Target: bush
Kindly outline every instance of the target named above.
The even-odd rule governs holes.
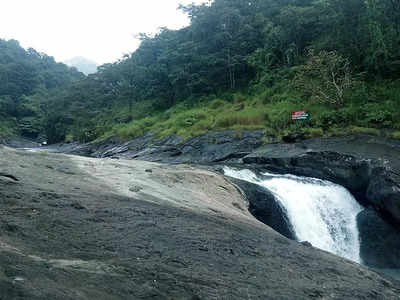
[[[210,104],[210,107],[213,109],[218,109],[223,107],[226,103],[224,100],[220,99],[216,98],[218,99],[213,100]]]
[[[291,112],[300,108],[299,106],[289,101],[283,101],[278,104],[271,106],[268,115],[270,122],[270,127],[277,131],[283,130],[289,127],[293,123],[291,119]]]
[[[364,114],[364,122],[365,122],[372,125],[384,127],[390,127],[392,126],[393,116],[393,111],[392,111],[387,107],[390,105],[386,105],[381,103],[368,103],[368,104],[363,105],[362,110]]]
[[[353,120],[353,115],[351,111],[347,109],[340,109],[342,110],[325,111],[321,113],[316,122],[317,126],[321,127],[325,130],[331,128],[329,127],[337,126],[341,126],[341,127],[349,125]]]

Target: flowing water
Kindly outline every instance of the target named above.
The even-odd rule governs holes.
[[[361,264],[359,235],[356,220],[357,214],[364,209],[345,188],[327,181],[311,178],[300,177],[292,175],[277,175],[266,173],[260,178],[254,173],[248,170],[240,170],[240,171],[225,167],[224,170],[225,175],[240,179],[257,184],[266,188],[274,194],[276,199],[286,210],[287,216],[293,227],[296,236],[299,241],[307,241],[316,247],[343,257],[347,258]]]

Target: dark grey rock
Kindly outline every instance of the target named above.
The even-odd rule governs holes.
[[[51,151],[69,153],[94,157],[108,157],[116,159],[120,158],[172,163],[195,163],[200,164],[223,163],[242,163],[253,164],[253,168],[263,168],[269,171],[279,173],[289,173],[297,175],[314,177],[329,180],[345,187],[354,195],[359,202],[365,205],[370,205],[393,222],[400,224],[400,182],[399,178],[400,170],[400,141],[386,139],[379,137],[360,135],[336,138],[318,138],[298,141],[302,136],[296,136],[290,139],[290,143],[282,143],[270,144],[262,146],[264,133],[260,131],[224,131],[210,133],[183,141],[178,135],[172,135],[158,140],[150,131],[127,142],[115,137],[111,137],[103,141],[80,145],[76,143],[61,144],[45,147]]]
[[[221,132],[211,132],[204,135],[192,138],[184,141],[177,135],[172,135],[158,140],[153,134],[149,132],[130,141],[126,142],[114,137],[95,143],[91,143],[74,147],[64,145],[58,148],[67,150],[62,152],[94,157],[116,157],[151,161],[175,163],[208,163],[226,161],[236,161],[252,152],[256,148],[262,145],[263,131],[244,131],[239,134],[234,131],[225,131]]]
[[[34,140],[15,136],[16,137],[12,137],[2,140],[0,140],[0,144],[1,144],[14,148],[37,148],[41,146],[42,145],[38,142]]]
[[[137,186],[136,185],[131,187],[130,186],[129,191],[136,193],[140,192],[143,188],[139,186]]]
[[[301,244],[307,247],[312,247],[312,244],[310,242],[306,241],[303,241],[299,243],[301,243]]]
[[[245,194],[249,204],[248,209],[251,214],[257,219],[263,223],[269,226],[284,236],[295,241],[296,236],[292,226],[287,216],[287,213],[285,209],[276,199],[272,192],[265,188],[255,184],[234,178],[229,178],[233,183],[240,187]]]
[[[152,176],[143,176],[140,181],[156,179],[146,183],[157,191],[159,196],[153,196],[143,193],[130,197],[120,194],[119,188],[100,184],[102,179],[90,173],[90,164],[85,167],[81,162],[96,164],[96,160],[88,160],[71,156],[49,154],[45,156],[34,153],[0,149],[0,165],[10,173],[22,179],[18,184],[9,185],[0,181],[0,227],[2,234],[0,245],[0,298],[9,300],[76,299],[82,300],[91,299],[105,300],[130,299],[288,299],[305,300],[313,298],[320,299],[398,299],[400,283],[377,273],[372,270],[313,247],[308,247],[286,238],[235,209],[237,215],[209,213],[198,209],[198,203],[192,203],[190,193],[180,195],[185,204],[181,206],[171,203],[165,189],[161,172],[177,173],[179,167],[173,166],[150,164],[154,171]],[[212,204],[214,197],[221,195],[219,187],[209,188],[215,177],[207,177],[208,185],[196,180],[203,171],[190,177],[185,166],[182,170],[188,183],[194,180],[200,185],[198,192],[206,188],[215,192],[204,195],[204,202]],[[119,170],[123,175],[135,168],[141,171],[151,166],[141,162],[124,162]],[[222,190],[229,189],[235,198],[240,197],[228,182],[220,178]],[[69,167],[76,177],[43,166]],[[116,162],[104,161],[109,168],[106,174],[113,170]],[[76,201],[87,209],[78,209],[72,205]],[[21,163],[27,167],[20,168]]]
[[[360,255],[364,264],[371,267],[389,269],[400,268],[400,231],[398,230],[390,224],[386,222],[372,209],[368,208],[358,214],[357,221],[360,237]]]
[[[244,157],[243,162],[247,164],[252,164],[270,171],[278,173],[288,173],[301,176],[313,177],[331,181],[335,183],[343,186],[349,190],[361,204],[373,206],[376,210],[387,216],[391,221],[400,224],[400,176],[395,173],[385,162],[378,160],[367,160],[358,158],[354,156],[330,151],[324,151],[318,152],[312,151],[308,151],[303,153],[296,153],[293,155],[271,157],[269,153],[264,153],[260,152]]]
[[[371,177],[366,193],[366,197],[373,206],[392,221],[396,222],[400,224],[400,178],[399,174],[394,173],[391,169],[384,167],[378,167],[373,169],[371,173]]]
[[[306,138],[306,134],[303,132],[293,132],[295,133],[290,133],[282,137],[282,140],[287,143],[293,143],[298,142],[305,139]]]

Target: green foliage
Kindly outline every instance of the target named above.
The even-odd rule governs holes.
[[[345,108],[346,109],[336,110],[328,110],[328,109],[322,112],[318,117],[315,123],[325,129],[329,129],[330,127],[343,126],[347,126],[352,123],[353,114],[350,110]]]
[[[393,111],[389,108],[382,107],[379,103],[379,108],[377,103],[366,103],[362,108],[364,112],[365,116],[365,122],[369,124],[372,124],[376,126],[385,127],[392,127],[393,113]]]
[[[150,130],[161,136],[175,133],[187,137],[203,133],[210,130],[229,129],[236,130],[260,128],[266,130],[269,139],[288,131],[307,131],[310,136],[351,132],[351,125],[360,128],[387,128],[400,129],[400,82],[400,2],[388,0],[324,0],[320,1],[214,0],[207,4],[180,6],[181,10],[189,15],[191,23],[188,27],[178,30],[163,28],[153,36],[142,34],[139,49],[116,62],[100,66],[97,73],[86,77],[47,56],[32,49],[25,50],[15,41],[0,41],[0,115],[8,125],[0,125],[4,132],[18,132],[31,137],[46,133],[50,141],[60,141],[66,138],[84,142],[115,134],[128,138]],[[308,109],[312,116],[308,122],[294,123],[290,120],[291,110]],[[363,72],[365,82],[351,76]],[[292,82],[297,82],[298,90],[293,89]],[[314,53],[307,54],[307,49],[315,49]]]
[[[210,105],[211,108],[214,109],[222,108],[223,106],[227,104],[227,102],[221,99],[216,99],[212,101]]]
[[[17,129],[2,128],[2,135],[20,134],[26,137],[35,138],[49,128],[45,129],[45,113],[48,98],[47,91],[58,88],[66,87],[76,81],[84,78],[84,75],[74,69],[70,68],[63,64],[55,62],[53,58],[38,52],[31,48],[27,50],[23,49],[16,40],[5,41],[0,39],[0,112],[1,118],[8,121],[15,120]],[[63,133],[55,131],[62,130],[63,125],[53,126],[52,135],[62,136]]]
[[[0,115],[0,139],[6,138],[17,134],[18,133],[17,128],[16,122],[11,119],[6,119]]]

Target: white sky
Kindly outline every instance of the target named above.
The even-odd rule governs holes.
[[[189,24],[187,17],[182,12],[177,10],[179,4],[207,2],[199,0],[0,0],[0,39],[17,39],[25,49],[30,47],[54,57],[58,62],[77,56],[83,56],[100,64],[116,61],[124,54],[132,52],[137,48],[138,42],[134,37],[138,32],[153,33],[160,27],[167,27],[171,29],[177,29]]]

